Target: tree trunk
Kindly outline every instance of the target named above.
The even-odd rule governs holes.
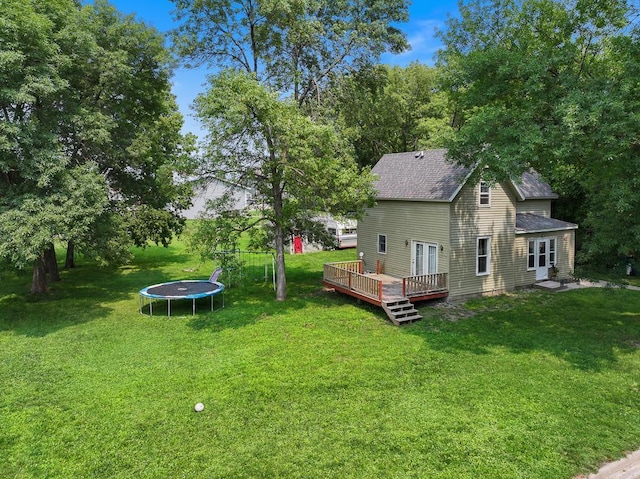
[[[44,255],[42,254],[34,261],[32,283],[31,290],[31,294],[41,294],[47,292],[47,286],[45,268]]]
[[[67,244],[67,248],[64,268],[67,269],[75,268],[74,248],[74,244],[72,240],[70,240]]]
[[[279,224],[275,224],[274,229],[276,256],[276,301],[284,301],[286,298],[286,282],[284,246],[284,234],[282,226]]]
[[[286,298],[286,279],[285,260],[284,231],[283,224],[284,218],[283,195],[283,189],[281,186],[281,174],[275,166],[272,170],[272,188],[274,216],[274,238],[276,253],[276,301],[284,301]],[[276,164],[275,155],[271,153],[272,159],[274,159],[272,164]]]
[[[57,282],[61,280],[59,272],[55,250],[53,243],[51,243],[44,253],[44,258],[46,271],[50,282]]]

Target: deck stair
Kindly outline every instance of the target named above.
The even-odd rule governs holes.
[[[399,298],[382,302],[382,306],[390,319],[394,324],[400,326],[400,325],[409,324],[422,319],[422,317],[414,307],[414,305],[410,302],[408,298]]]

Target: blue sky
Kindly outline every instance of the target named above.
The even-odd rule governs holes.
[[[411,46],[411,50],[398,55],[385,54],[381,59],[381,63],[404,66],[413,61],[418,61],[431,65],[434,61],[433,57],[439,47],[439,43],[434,34],[436,28],[442,28],[448,14],[456,16],[458,12],[457,0],[414,0],[410,8],[410,18],[408,23],[399,25],[402,30],[406,32],[408,40]],[[207,73],[207,69],[186,69],[180,68],[175,71],[173,82],[173,92],[176,96],[179,107],[185,119],[184,132],[191,132],[201,136],[200,128],[196,119],[192,117],[191,105],[197,94],[203,91]],[[125,14],[133,14],[139,19],[163,32],[170,30],[173,26],[173,22],[171,12],[175,6],[168,0],[111,0],[112,4],[120,11]]]

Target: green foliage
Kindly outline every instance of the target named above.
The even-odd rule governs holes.
[[[101,262],[120,261],[128,257],[130,243],[141,245],[149,240],[167,245],[173,235],[181,232],[184,224],[178,213],[189,204],[190,187],[176,181],[175,173],[189,173],[193,167],[189,156],[193,146],[193,137],[180,135],[182,120],[170,90],[171,58],[159,33],[129,17],[124,17],[104,0],[83,6],[73,0],[9,1],[0,3],[0,184],[0,254],[18,268],[30,265],[55,240],[68,241]]]
[[[173,42],[180,56],[186,59],[189,65],[206,64],[221,68],[236,68],[255,75],[261,81],[277,91],[289,92],[299,105],[315,102],[332,74],[368,65],[386,51],[400,52],[408,48],[405,35],[393,24],[408,20],[408,2],[404,0],[387,0],[372,2],[365,0],[354,0],[335,2],[319,2],[315,0],[302,0],[291,2],[276,0],[207,1],[193,0],[172,0],[176,7],[175,16],[179,25],[173,33]]]
[[[123,235],[117,234],[117,229],[105,228],[108,223],[105,217],[109,213],[108,187],[104,177],[97,172],[95,165],[85,164],[57,172],[42,186],[32,187],[31,191],[25,194],[12,196],[10,201],[16,206],[0,209],[0,235],[3,239],[0,243],[0,256],[7,258],[15,266],[21,268],[30,266],[41,254],[54,239],[73,241],[82,246],[87,245],[86,254],[90,254],[93,258],[128,258],[128,249],[121,242]],[[100,248],[91,244],[96,238],[104,238]],[[58,158],[59,165],[66,165],[66,158]]]
[[[575,2],[557,0],[489,1],[477,0],[461,6],[461,19],[450,19],[447,30],[440,35],[446,45],[440,55],[444,84],[460,111],[459,132],[447,145],[452,158],[468,165],[476,163],[489,169],[477,169],[496,179],[514,178],[532,166],[547,178],[559,193],[569,197],[562,207],[567,219],[580,223],[585,234],[581,259],[605,263],[618,256],[636,254],[640,249],[640,198],[637,130],[640,126],[637,99],[638,31],[634,24],[635,6],[624,1],[601,2],[596,0]]]
[[[60,150],[57,133],[61,115],[55,106],[60,95],[68,85],[67,80],[60,73],[65,64],[71,61],[68,51],[59,51],[58,36],[64,27],[64,16],[67,9],[74,13],[75,8],[72,2],[47,2],[41,3],[8,1],[1,5],[1,15],[3,26],[0,30],[1,57],[0,72],[3,87],[0,96],[0,180],[2,191],[0,197],[0,255],[17,267],[30,266],[56,237],[74,239],[88,234],[97,219],[106,209],[108,200],[106,183],[94,164],[76,165]]]
[[[385,51],[400,52],[408,47],[404,34],[392,24],[408,19],[408,2],[404,0],[319,2],[315,0],[288,2],[276,0],[205,1],[195,0],[173,0],[178,27],[173,31],[173,43],[177,53],[191,65],[211,65],[219,68],[218,73],[211,77],[208,91],[197,98],[195,106],[198,116],[210,132],[206,149],[207,163],[204,167],[205,176],[214,176],[230,185],[255,189],[261,203],[260,220],[268,223],[276,252],[278,271],[277,297],[282,300],[286,295],[284,253],[286,236],[296,222],[319,213],[353,211],[357,216],[372,199],[369,174],[359,172],[347,145],[332,124],[315,121],[324,92],[332,75],[371,64]],[[253,213],[222,214],[218,211],[214,222],[241,220],[239,225],[213,226],[213,230],[223,233],[222,242],[229,242],[227,232],[254,228],[245,215]]]
[[[110,266],[124,264],[130,261],[133,257],[130,251],[130,238],[128,228],[130,227],[126,220],[125,216],[120,214],[110,206],[96,220],[85,234],[74,239],[72,243],[85,258],[89,258],[101,266]]]
[[[143,204],[135,208],[129,208],[121,213],[123,218],[125,218],[130,237],[135,245],[143,247],[150,241],[155,243],[156,245],[161,244],[166,247],[169,243],[174,233],[178,233],[182,231],[185,223],[185,219],[170,212],[160,209],[154,208],[146,204]]]
[[[445,139],[453,133],[451,126],[453,114],[448,104],[446,94],[437,90],[437,70],[419,63],[414,63],[405,68],[380,65],[337,78],[331,89],[330,99],[327,103],[326,115],[339,118],[355,148],[359,165],[373,165],[382,155],[392,152],[399,152],[442,147]]]
[[[142,245],[149,241],[166,244],[184,228],[179,212],[188,206],[191,191],[187,186],[176,181],[175,174],[188,174],[192,168],[190,154],[193,149],[194,137],[181,135],[182,119],[171,91],[172,61],[161,34],[131,17],[124,17],[106,1],[100,0],[83,8],[76,17],[70,18],[65,44],[75,52],[75,59],[64,72],[72,87],[64,91],[69,113],[62,136],[68,154],[77,162],[95,161],[118,196],[118,210],[130,220],[129,229],[134,244]]]
[[[191,251],[199,253],[203,260],[211,259],[212,255],[220,251],[231,251],[239,249],[242,234],[252,229],[260,220],[248,211],[241,211],[233,207],[234,201],[228,194],[224,194],[221,198],[211,201],[207,206],[207,212],[196,223],[195,227],[189,231],[188,240]]]
[[[230,197],[222,198],[214,207],[210,220],[201,223],[203,229],[196,242],[207,251],[219,246],[224,249],[235,249],[238,235],[262,225],[271,231],[261,238],[274,241],[269,247],[279,252],[280,264],[279,278],[284,282],[284,238],[294,231],[304,218],[314,217],[319,211],[340,214],[350,212],[357,217],[373,200],[370,172],[360,170],[352,159],[349,146],[337,133],[331,124],[320,124],[304,114],[293,101],[280,100],[275,93],[255,79],[254,75],[226,69],[210,79],[210,86],[207,92],[198,96],[195,105],[196,114],[210,131],[205,151],[206,163],[202,165],[203,176],[212,177],[228,185],[230,194],[236,186],[255,190],[256,201],[253,206],[242,211],[232,211]],[[284,283],[279,293],[284,300]]]
[[[146,285],[178,279],[204,279],[212,272],[212,262],[201,264],[178,243],[135,251],[136,261],[124,267],[100,269],[80,258],[77,269],[63,272],[64,281],[53,286],[49,302],[24,294],[29,278],[0,270],[0,423],[0,469],[7,477],[213,478],[279,477],[374,478],[386,477],[473,478],[570,478],[595,471],[600,464],[638,448],[640,433],[639,371],[640,292],[610,289],[572,291],[556,294],[532,292],[474,300],[464,305],[420,305],[424,320],[404,328],[392,327],[382,311],[323,290],[319,284],[323,262],[352,260],[353,250],[289,256],[291,297],[287,303],[275,302],[269,285],[257,284],[225,290],[225,307],[210,313],[207,299],[197,305],[197,314],[192,317],[190,301],[172,301],[172,317],[168,319],[162,303],[156,303],[153,317],[139,314],[137,291]],[[200,414],[192,410],[197,401],[206,406]]]

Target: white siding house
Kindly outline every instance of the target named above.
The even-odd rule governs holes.
[[[192,199],[192,206],[183,212],[183,216],[188,219],[196,219],[201,213],[205,211],[207,201],[217,199],[221,197],[230,186],[220,181],[212,180],[205,186],[197,188]],[[252,203],[253,199],[252,191],[246,188],[242,188],[238,187],[233,189],[233,197],[235,201],[234,208],[239,209],[247,207]]]

